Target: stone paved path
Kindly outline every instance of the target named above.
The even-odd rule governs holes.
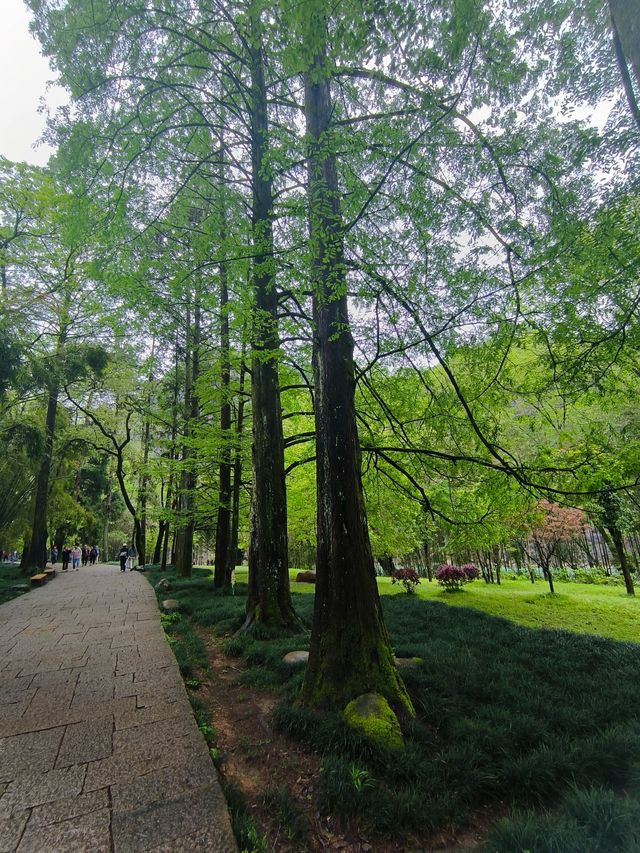
[[[145,578],[137,573],[121,573],[117,567],[98,566],[58,575],[46,585],[0,607],[0,850],[22,853],[104,853],[204,851],[231,853],[236,850],[225,803],[206,744],[196,726],[176,662],[161,629],[155,595]]]

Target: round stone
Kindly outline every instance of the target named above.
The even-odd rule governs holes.
[[[162,602],[163,609],[168,611],[176,609],[179,607],[179,602],[174,599],[167,599]]]
[[[309,657],[309,651],[298,650],[300,651],[293,651],[286,654],[283,658],[283,662],[288,665],[293,665],[307,662]]]
[[[402,658],[394,657],[394,661],[398,669],[412,669],[418,667],[422,663],[422,659],[418,657]]]

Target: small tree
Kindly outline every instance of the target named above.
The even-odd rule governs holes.
[[[579,535],[585,522],[585,515],[581,509],[569,507],[563,507],[544,499],[536,503],[536,509],[529,529],[530,540],[528,545],[525,549],[528,555],[542,570],[552,594],[555,593],[550,565],[553,558],[557,553],[562,543],[566,542]]]

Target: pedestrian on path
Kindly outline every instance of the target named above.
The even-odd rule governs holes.
[[[123,573],[126,569],[126,567],[128,556],[128,547],[126,541],[122,546],[119,552],[120,569]]]
[[[78,543],[76,543],[71,552],[72,564],[72,570],[79,570],[80,563],[82,555],[82,549]]]
[[[97,550],[97,546],[93,545],[90,550],[89,555],[90,564],[95,565],[97,557],[98,552]]]
[[[52,565],[55,565],[57,561],[58,554],[58,550],[55,544],[53,544],[51,548],[51,561]]]
[[[128,567],[131,572],[134,567],[134,561],[137,556],[137,552],[135,547],[132,543],[128,550]]]
[[[71,557],[71,551],[68,546],[64,546],[61,553],[62,563],[62,570],[67,571]]]

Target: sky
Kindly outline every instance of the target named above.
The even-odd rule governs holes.
[[[38,43],[28,30],[31,14],[24,5],[23,0],[0,0],[0,78],[3,82],[0,99],[0,154],[14,161],[26,161],[40,166],[46,163],[53,149],[45,144],[37,144],[45,128],[46,115],[38,111],[43,97],[51,111],[67,100],[64,90],[57,86],[47,87],[55,76],[48,64],[48,60],[41,55]]]

